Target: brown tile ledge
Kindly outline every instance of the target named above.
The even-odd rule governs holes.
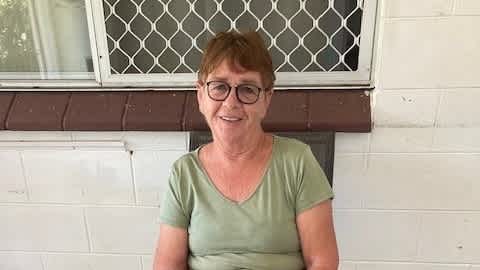
[[[129,91],[107,92],[26,92],[0,92],[0,130],[49,131],[173,131],[197,131],[206,130],[207,126],[198,110],[195,91]],[[370,97],[364,90],[321,90],[317,91],[307,90],[283,90],[275,92],[268,114],[263,124],[267,131],[318,131],[371,132]]]

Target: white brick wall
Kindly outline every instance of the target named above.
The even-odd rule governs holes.
[[[478,128],[459,128],[453,129],[431,128],[377,128],[363,140],[370,142],[366,152],[336,153],[334,173],[334,188],[336,195],[334,203],[335,213],[335,222],[341,257],[344,263],[340,269],[400,269],[478,269],[480,258],[480,234],[477,229],[480,225],[480,191],[478,167],[480,163],[480,152],[474,142],[478,134]],[[358,134],[343,134],[337,137],[336,144],[345,149],[356,149],[351,144],[356,144]],[[468,138],[459,143],[455,133],[461,138]]]
[[[22,132],[1,131],[0,136],[0,169],[2,173],[0,184],[0,270],[42,270],[79,269],[106,270],[110,269],[141,270],[151,269],[153,252],[159,227],[158,210],[167,181],[171,163],[187,151],[188,134],[171,132]]]
[[[429,127],[434,125],[436,117],[437,108],[440,98],[440,91],[435,91],[409,90],[411,91],[386,91],[378,92],[376,98],[377,101],[374,112],[374,121],[378,126],[415,127]]]
[[[153,266],[153,254],[150,256],[142,256],[142,270],[152,270]]]
[[[386,17],[403,17],[436,16],[441,16],[452,15],[454,0],[424,0],[420,1],[414,0],[386,0],[387,3],[386,8]]]
[[[98,270],[108,269],[123,270],[141,270],[141,261],[140,257],[136,256],[103,255],[68,254],[49,254],[45,256],[45,263],[46,269],[53,270],[83,270],[87,269]]]
[[[134,196],[130,163],[130,154],[125,151],[52,151],[26,151],[22,153],[29,193],[31,200],[39,202],[60,203],[81,203],[104,204],[134,204]]]
[[[380,24],[379,49],[375,75],[377,79],[373,105],[374,130],[369,134],[337,134],[334,178],[335,202],[335,222],[340,251],[341,270],[480,270],[480,171],[480,78],[478,74],[478,65],[480,58],[480,36],[476,34],[480,19],[480,0],[383,0]]]
[[[422,215],[422,218],[418,243],[418,255],[421,260],[428,261],[436,261],[448,263],[453,262],[476,263],[480,263],[480,258],[479,254],[480,246],[480,235],[477,230],[480,226],[480,213],[473,213],[426,213]]]
[[[0,183],[0,201],[5,202],[14,201],[26,201],[28,197],[24,177],[24,173],[21,161],[20,154],[16,151],[0,151],[0,171],[4,174]]]
[[[477,70],[480,57],[480,35],[476,35],[480,21],[480,0],[382,0],[381,5],[380,31],[373,108],[375,127],[370,134],[337,133],[334,175],[334,214],[341,259],[340,270],[480,270],[480,145],[480,77]],[[0,132],[0,169],[2,173],[0,184],[0,270],[115,269],[149,270],[158,229],[158,211],[171,163],[187,150],[188,135],[184,133],[132,132]],[[125,149],[49,147],[44,149],[23,147],[21,141],[82,142],[120,141],[125,143]]]
[[[384,30],[382,60],[382,66],[380,72],[380,87],[387,89],[416,89],[423,88],[438,89],[454,87],[462,87],[479,86],[480,78],[476,73],[480,59],[478,51],[480,44],[480,36],[472,34],[477,32],[477,26],[480,22],[480,16],[450,16],[448,17],[410,18],[384,19]]]
[[[89,234],[91,241],[91,250],[96,253],[112,253],[133,254],[137,253],[144,254],[149,254],[153,251],[159,226],[158,213],[158,208],[146,208],[138,207],[134,208],[128,207],[91,207],[86,210],[86,217]]]
[[[5,270],[29,269],[30,270],[44,270],[43,266],[42,261],[41,255],[37,254],[13,254],[5,253],[7,254],[0,253],[0,269]]]
[[[357,265],[356,270],[468,270],[473,269],[469,265],[459,264],[435,264],[413,263],[402,263],[404,262],[396,263],[385,263],[379,262],[381,263],[361,263]]]
[[[0,208],[0,240],[0,250],[5,251],[56,251],[79,252],[87,252],[89,249],[82,209],[80,207],[46,206],[34,205],[30,206],[22,205],[2,205]]]
[[[480,88],[472,88],[470,89],[451,89],[447,90],[442,93],[441,102],[438,111],[437,123],[439,127],[465,127],[480,126],[480,106],[478,106],[478,102],[480,99]]]
[[[417,230],[419,226],[419,216],[413,213],[403,212],[380,211],[360,210],[343,210],[337,209],[335,213],[335,226],[338,233],[337,237],[341,254],[341,260],[380,260],[405,261],[415,259],[416,251],[416,243],[418,235]]]
[[[163,193],[167,187],[167,181],[163,181],[168,178],[170,172],[170,168],[164,169],[186,152],[184,151],[136,151],[133,155],[133,172],[135,176],[137,203],[143,205],[159,205],[163,197]]]
[[[457,0],[456,3],[454,11],[455,11],[455,14],[462,15],[480,15],[480,2],[477,0]]]

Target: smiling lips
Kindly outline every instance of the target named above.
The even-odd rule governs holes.
[[[221,116],[220,116],[221,119],[226,121],[233,122],[239,121],[243,119],[237,117]]]

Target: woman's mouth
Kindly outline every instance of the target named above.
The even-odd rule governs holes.
[[[221,119],[225,121],[232,122],[236,122],[242,120],[241,118],[235,117],[224,116],[220,116]]]

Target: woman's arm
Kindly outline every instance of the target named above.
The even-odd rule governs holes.
[[[187,270],[188,245],[188,235],[186,230],[184,229],[171,226],[164,224],[160,224],[160,234],[157,242],[157,246],[154,259],[153,268],[155,270]]]
[[[312,270],[316,269],[321,270],[337,270],[338,266],[338,252],[333,224],[331,200],[327,200],[310,209],[306,210],[298,215],[296,220],[301,242],[302,251],[306,266],[308,270]]]

